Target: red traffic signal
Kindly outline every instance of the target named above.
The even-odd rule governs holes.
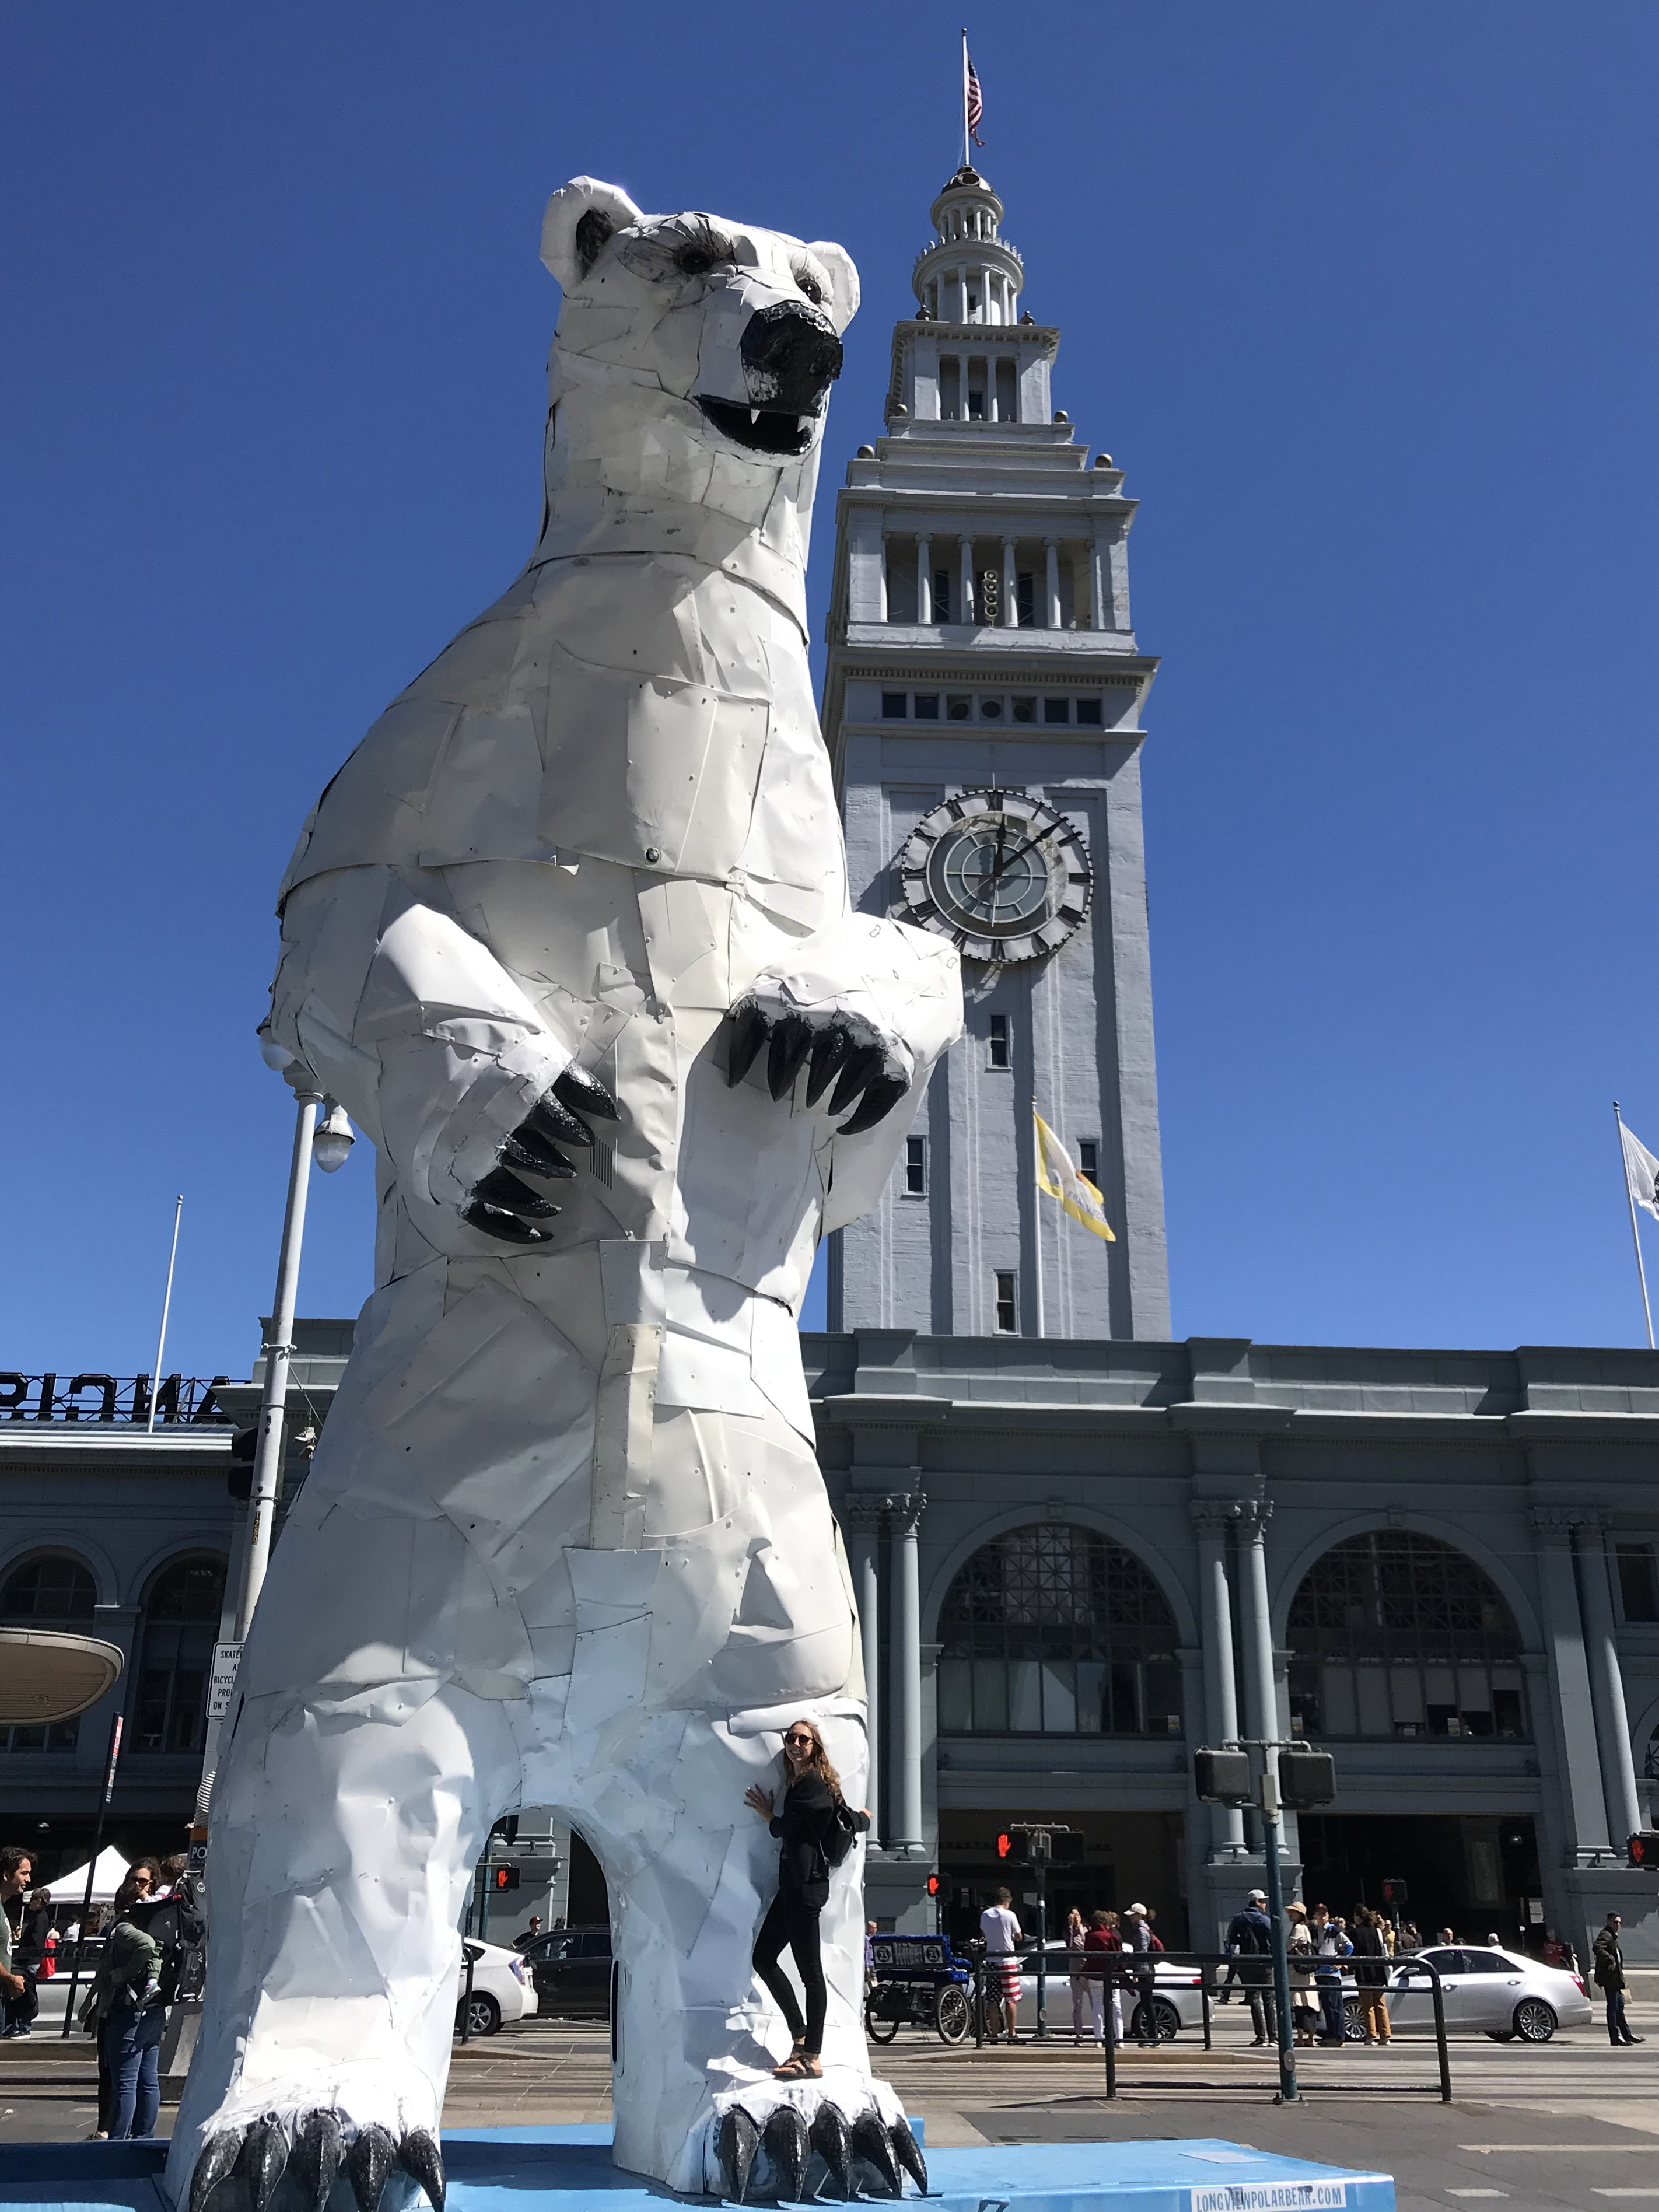
[[[1632,1867],[1659,1871],[1659,1832],[1639,1832],[1630,1836],[1627,1845],[1628,1861]]]
[[[936,1874],[930,1874],[927,1879],[927,1893],[931,1898],[935,1898],[940,1893],[942,1884],[940,1877]]]
[[[1011,1856],[1013,1848],[1013,1838],[1009,1832],[1002,1832],[998,1834],[996,1840],[997,1855],[1000,1860],[1006,1860]]]
[[[517,1865],[498,1864],[490,1870],[491,1887],[494,1893],[501,1893],[517,1890],[520,1885],[520,1869]]]

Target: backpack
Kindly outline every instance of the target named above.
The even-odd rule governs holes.
[[[855,1842],[863,1831],[851,1810],[837,1793],[835,1800],[833,1820],[820,1847],[828,1867],[833,1869],[840,1867],[848,1856]]]

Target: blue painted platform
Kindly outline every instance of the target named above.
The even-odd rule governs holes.
[[[1265,2154],[1218,2139],[939,2148],[927,2154],[930,2205],[943,2212],[1395,2212],[1393,2179]],[[459,2130],[443,2136],[450,2212],[530,2212],[527,2198],[557,2199],[546,2212],[653,2212],[665,2204],[715,2202],[684,2199],[611,2165],[608,2123],[582,2126]],[[159,2186],[165,2143],[0,2144],[0,2207],[37,2212],[171,2212]]]

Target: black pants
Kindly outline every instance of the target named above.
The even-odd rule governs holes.
[[[827,1992],[822,1962],[819,1927],[820,1911],[780,1890],[768,1910],[752,1951],[754,1968],[784,2014],[793,2039],[814,2056],[821,2055],[827,2006]],[[779,1961],[786,1947],[791,1950],[806,2001],[805,2019],[792,1986]]]
[[[1603,1988],[1606,2008],[1607,2024],[1611,2043],[1616,2045],[1635,2041],[1626,2019],[1626,1996],[1623,1989]]]

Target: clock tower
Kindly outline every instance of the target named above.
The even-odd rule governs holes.
[[[915,264],[915,314],[895,325],[884,437],[859,450],[839,500],[823,719],[842,802],[854,900],[863,910],[901,915],[952,939],[962,953],[968,1033],[936,1071],[906,1151],[878,1209],[830,1240],[829,1327],[951,1334],[1168,1338],[1170,1325],[1139,785],[1140,714],[1158,664],[1138,650],[1129,614],[1126,541],[1135,508],[1109,454],[1090,455],[1050,397],[1060,332],[1021,311],[1023,260],[1000,233],[1004,205],[977,172],[963,167],[933,204],[935,236]],[[1036,1193],[1034,1107],[1101,1194],[1116,1242],[1104,1243]]]

